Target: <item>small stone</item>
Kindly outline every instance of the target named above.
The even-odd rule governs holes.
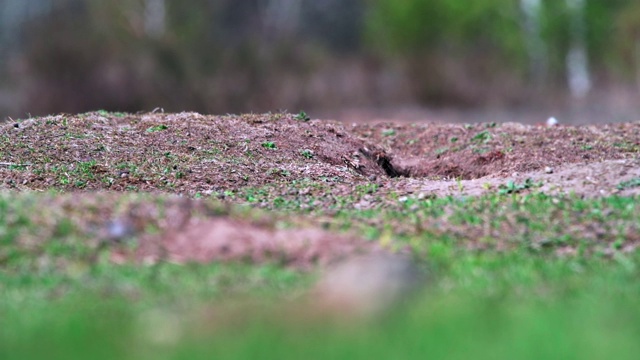
[[[408,201],[408,197],[407,196],[403,196],[399,198],[398,197],[398,201],[402,202],[406,202]]]
[[[554,172],[553,168],[547,166],[548,167],[545,167],[544,171],[546,172],[544,173],[551,174]]]

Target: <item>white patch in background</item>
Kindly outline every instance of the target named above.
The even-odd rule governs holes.
[[[589,68],[589,63],[586,45],[586,30],[585,7],[585,0],[565,0],[571,12],[570,20],[571,38],[571,45],[566,57],[567,79],[571,95],[576,99],[584,98],[592,88],[592,83]]]
[[[144,23],[144,28],[147,35],[154,38],[159,38],[163,36],[166,30],[166,7],[165,0],[145,0]]]
[[[541,33],[541,0],[520,0],[520,7],[524,17],[523,23],[524,43],[525,43],[529,60],[529,68],[531,79],[541,85],[546,78],[548,69],[548,63],[547,48]]]

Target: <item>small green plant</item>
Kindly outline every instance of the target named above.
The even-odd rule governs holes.
[[[375,193],[378,189],[380,185],[373,183],[368,183],[370,184],[358,185],[356,187],[356,194],[364,195],[367,194],[371,194]]]
[[[487,153],[491,151],[491,148],[485,147],[480,147],[472,150],[473,153],[478,154],[483,154]]]
[[[313,152],[311,150],[307,149],[303,150],[300,153],[302,156],[308,159],[312,159],[314,156]]]
[[[93,178],[93,171],[95,168],[97,163],[96,160],[89,160],[91,161],[86,161],[78,163],[77,172],[78,173],[88,177]]]
[[[29,165],[25,164],[9,164],[8,167],[9,170],[14,170],[21,171],[26,170]]]
[[[150,133],[160,131],[167,130],[168,128],[168,126],[163,124],[162,125],[158,125],[150,127],[146,129],[146,132]]]
[[[115,181],[115,179],[111,177],[103,177],[103,178],[99,180],[108,187],[112,185]]]
[[[264,142],[260,145],[263,147],[267,149],[271,149],[273,150],[277,149],[277,147],[275,143],[271,141],[267,141],[269,142]]]
[[[397,132],[393,129],[385,129],[387,130],[383,130],[382,133],[383,136],[394,136],[396,133]]]
[[[58,179],[59,184],[65,186],[70,184],[70,179],[68,174],[67,173],[63,173]]]
[[[287,177],[291,175],[290,171],[284,169],[274,168],[272,169],[271,169],[266,173],[269,175],[276,176]]]
[[[523,190],[541,186],[541,183],[534,183],[532,179],[528,178],[525,182],[521,184],[516,184],[513,180],[508,181],[506,185],[500,185],[498,193],[502,195],[506,194],[510,194],[517,193]]]
[[[170,152],[166,152],[162,155],[166,158],[169,159],[174,159],[177,157]]]
[[[306,122],[310,120],[310,117],[304,111],[300,111],[297,115],[294,116],[294,119],[301,121],[302,121]]]
[[[617,189],[619,190],[623,190],[640,186],[640,178],[633,178],[629,180],[622,182],[617,185]]]
[[[474,142],[486,144],[487,143],[492,139],[492,137],[491,133],[485,130],[486,131],[482,131],[475,135],[471,140]]]
[[[613,146],[627,152],[640,152],[640,146],[633,143],[625,142],[618,142],[613,144]]]
[[[458,137],[451,137],[450,140],[451,143],[455,143],[459,140]]]
[[[435,150],[435,154],[438,156],[443,154],[447,152],[448,150],[449,152],[449,148],[447,147],[442,147],[444,148],[440,148]]]

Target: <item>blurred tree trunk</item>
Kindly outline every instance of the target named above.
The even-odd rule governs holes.
[[[0,49],[16,45],[20,40],[24,24],[36,17],[49,14],[55,6],[59,6],[59,3],[65,3],[67,1],[60,1],[56,3],[52,0],[0,0]],[[1,52],[0,57],[4,57],[7,53]]]
[[[640,91],[640,3],[637,2],[626,7],[617,17],[615,23],[616,31],[615,36],[618,40],[618,51],[624,65],[630,69],[630,73],[634,75],[634,80],[637,90]]]
[[[300,20],[302,0],[266,0],[264,3],[262,12],[262,21],[266,30],[271,33],[266,35],[273,35],[277,38],[284,36],[286,37],[294,35],[298,30]]]
[[[145,0],[144,19],[144,27],[147,35],[153,38],[159,38],[163,36],[166,30],[166,5],[165,0]]]
[[[520,0],[520,6],[524,17],[523,28],[524,40],[529,63],[529,77],[536,86],[537,90],[541,89],[547,80],[548,74],[548,57],[546,45],[542,37],[541,28],[541,0]]]
[[[589,67],[589,62],[586,44],[586,39],[587,27],[585,9],[585,0],[566,0],[570,13],[570,45],[569,50],[566,56],[566,63],[569,88],[572,96],[577,99],[584,98],[591,89],[592,85]]]

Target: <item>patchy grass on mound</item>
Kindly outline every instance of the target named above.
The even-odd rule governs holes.
[[[4,187],[24,189],[65,189],[135,191],[159,190],[191,195],[222,194],[239,188],[306,178],[318,180],[327,178],[353,182],[362,177],[382,174],[382,170],[373,165],[352,171],[345,166],[343,158],[354,156],[364,144],[356,138],[344,132],[339,124],[316,121],[301,121],[288,114],[251,115],[214,117],[192,113],[129,115],[120,114],[91,113],[77,116],[62,115],[28,120],[3,126],[0,132],[0,158],[4,165],[0,169]]]
[[[536,127],[513,124],[446,125],[442,124],[384,124],[347,126],[336,122],[304,119],[290,114],[207,116],[195,113],[134,115],[118,113],[97,112],[77,115],[61,115],[30,119],[2,125],[0,129],[0,187],[11,189],[34,189],[142,191],[161,191],[193,196],[224,196],[244,188],[257,188],[270,184],[280,184],[284,191],[292,181],[325,182],[337,184],[333,191],[343,193],[356,186],[372,182],[391,188],[403,187],[403,177],[413,177],[424,185],[445,179],[458,180],[510,176],[514,173],[551,170],[572,164],[596,164],[608,161],[637,159],[640,151],[640,123],[576,127]],[[627,176],[622,173],[613,186],[640,176],[637,171]],[[555,177],[547,181],[563,182],[565,178]]]

